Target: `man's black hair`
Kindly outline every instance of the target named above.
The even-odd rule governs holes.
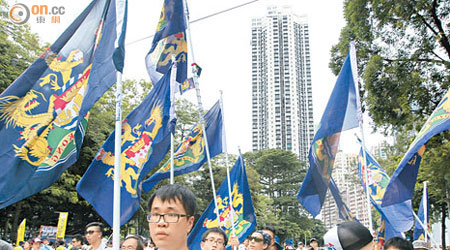
[[[270,231],[275,235],[277,234],[276,229],[273,227],[275,226],[264,224],[261,230],[266,230]]]
[[[181,185],[175,184],[166,185],[161,187],[154,192],[149,201],[148,206],[150,212],[155,198],[156,197],[160,198],[163,202],[168,201],[174,201],[179,200],[183,206],[185,211],[188,216],[194,216],[197,208],[197,204],[195,195],[186,187]]]
[[[75,240],[78,241],[82,243],[83,244],[84,243],[84,239],[82,235],[81,234],[78,234],[74,235],[73,239],[77,239]]]
[[[123,242],[124,242],[129,239],[135,239],[137,242],[137,246],[136,250],[143,250],[144,248],[144,243],[142,237],[137,235],[129,235],[125,237],[125,238],[121,245],[123,244]]]
[[[201,241],[202,240],[204,242],[210,233],[217,233],[222,235],[224,239],[224,246],[226,246],[228,241],[228,238],[224,230],[220,228],[216,227],[214,227],[209,229],[203,233]]]
[[[397,248],[401,250],[414,250],[413,246],[411,242],[405,239],[398,237],[395,237],[388,239],[385,244],[384,249],[388,249],[389,247],[393,247]]]
[[[90,223],[85,226],[85,230],[86,230],[90,227],[95,226],[99,227],[99,230],[102,234],[103,236],[103,231],[104,227],[103,223],[99,222],[92,222]]]

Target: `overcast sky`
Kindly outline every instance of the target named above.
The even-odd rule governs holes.
[[[243,152],[251,151],[251,49],[250,45],[251,25],[251,18],[265,16],[267,5],[289,5],[297,15],[306,15],[309,22],[314,116],[315,125],[319,122],[335,82],[336,78],[328,67],[331,46],[338,42],[340,31],[345,24],[343,17],[343,0],[333,0],[312,1],[304,0],[261,0],[257,2],[208,19],[191,24],[191,31],[195,60],[203,69],[200,81],[200,86],[204,109],[208,109],[219,99],[219,90],[223,90],[224,96],[225,122],[228,148],[230,153],[237,153],[237,146],[241,147]],[[124,74],[124,79],[149,79],[145,67],[144,58],[150,48],[152,38],[143,39],[154,34],[161,10],[163,0],[129,0],[129,16],[126,40],[126,54]],[[66,11],[61,17],[61,24],[50,23],[50,18],[44,23],[37,23],[34,16],[29,20],[32,31],[38,33],[44,42],[52,43],[91,1],[87,0],[21,0],[17,1],[9,0],[8,4],[22,3],[28,6],[43,4],[50,6],[64,6]],[[191,21],[213,13],[245,3],[250,0],[229,0],[225,1],[213,0],[188,0]],[[341,146],[345,151],[354,152],[358,151],[352,131],[345,135]],[[365,128],[367,145],[375,144],[375,136],[370,136],[370,129]],[[195,91],[190,91],[182,97],[196,103]]]

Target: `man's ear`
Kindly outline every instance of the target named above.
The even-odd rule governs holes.
[[[187,232],[188,235],[189,233],[192,229],[194,224],[194,220],[195,220],[194,216],[191,216],[187,221],[188,225]]]

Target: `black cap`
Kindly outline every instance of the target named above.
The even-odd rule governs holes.
[[[324,239],[325,246],[331,246],[338,250],[357,250],[362,248],[371,242],[373,238],[369,230],[361,224],[353,221],[348,221],[350,222],[345,222],[331,229],[325,234]]]

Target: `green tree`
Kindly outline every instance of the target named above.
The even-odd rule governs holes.
[[[337,75],[348,50],[348,43],[353,40],[357,42],[358,63],[364,84],[365,96],[364,103],[377,126],[384,128],[397,128],[405,126],[410,130],[417,119],[423,120],[431,113],[448,89],[450,77],[450,69],[449,20],[450,5],[448,1],[430,0],[411,1],[405,0],[396,1],[376,0],[346,0],[344,4],[344,15],[347,25],[342,29],[339,43],[332,48],[332,58],[329,65]]]
[[[348,49],[348,43],[352,40],[356,41],[359,71],[364,84],[360,86],[364,106],[368,111],[375,124],[375,130],[379,129],[386,134],[392,134],[396,139],[396,144],[390,150],[390,158],[382,163],[390,174],[394,171],[414,136],[448,90],[450,83],[450,32],[448,28],[450,24],[450,5],[449,1],[431,0],[408,1],[404,0],[397,1],[375,0],[345,0],[344,5],[344,14],[346,25],[341,32],[339,43],[333,46],[330,67],[337,75]],[[444,170],[449,168],[450,162],[445,160],[447,156],[447,145],[450,138],[450,133],[446,132],[433,138],[427,145],[427,150],[423,157],[417,183],[427,180],[433,180],[433,184],[439,187],[429,195],[432,203],[432,214],[441,215],[448,209],[449,182],[449,176]],[[413,206],[418,208],[422,184],[417,184],[416,189],[416,194],[413,199]],[[441,173],[438,178],[431,176],[437,173]]]
[[[247,153],[244,155],[248,167],[256,170],[259,176],[258,184],[254,186],[258,189],[253,190],[252,196],[256,198],[256,210],[257,220],[259,225],[270,224],[274,226],[278,229],[278,234],[281,239],[293,237],[297,239],[304,237],[304,232],[309,232],[314,233],[314,237],[321,238],[325,230],[322,224],[308,217],[307,213],[300,205],[296,198],[296,195],[305,176],[306,172],[306,168],[304,163],[298,160],[296,155],[289,151],[277,149],[268,149],[259,151],[252,153]]]
[[[31,32],[29,25],[17,25],[12,23],[8,18],[9,7],[5,1],[1,0],[0,3],[0,93],[4,91],[33,61],[37,59],[40,54],[43,50],[37,34]]]

